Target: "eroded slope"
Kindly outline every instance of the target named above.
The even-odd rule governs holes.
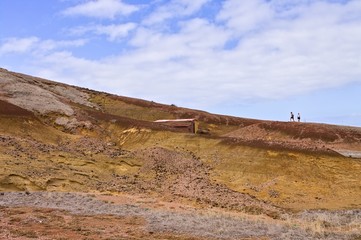
[[[190,205],[196,208],[217,209],[224,211],[262,215],[278,219],[287,211],[301,211],[309,209],[359,209],[361,205],[361,161],[339,155],[336,150],[361,151],[361,129],[321,124],[277,122],[263,121],[211,114],[202,111],[180,108],[137,99],[127,98],[70,86],[7,71],[0,69],[0,165],[0,191],[42,191],[100,193],[114,195],[123,194],[149,196],[164,201]],[[199,121],[202,134],[183,133],[152,122],[160,118],[194,118]]]

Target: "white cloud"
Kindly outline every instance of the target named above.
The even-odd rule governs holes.
[[[75,28],[70,31],[73,34],[78,35],[82,35],[89,32],[98,35],[106,35],[109,41],[116,41],[128,36],[129,33],[137,27],[137,24],[133,23],[127,23],[125,24],[117,24],[103,25],[83,26]]]
[[[209,0],[178,0],[174,3],[181,5],[179,6],[183,6],[183,10],[182,14],[186,15],[190,15],[200,10],[202,6],[211,1]]]
[[[133,5],[126,4],[119,0],[92,0],[69,8],[63,11],[63,15],[80,15],[89,17],[113,19],[118,15],[124,15],[126,16],[130,14],[139,10],[139,8]]]
[[[137,50],[153,52],[157,58],[166,60],[181,57],[191,57],[201,54],[199,53],[211,54],[216,49],[221,50],[229,37],[229,33],[222,28],[212,24],[204,19],[195,18],[190,20],[179,23],[180,29],[178,33],[164,33],[158,32],[153,29],[145,28],[139,28],[136,32],[134,37],[130,43],[140,49]]]
[[[37,54],[43,54],[47,52],[52,51],[59,49],[71,47],[76,47],[83,46],[87,41],[83,39],[68,41],[42,40],[36,37],[29,37],[27,38],[14,38],[6,39],[2,45],[0,45],[0,54],[9,54],[13,53],[18,54],[32,53]]]
[[[35,45],[40,41],[40,39],[36,37],[30,37],[26,38],[14,38],[6,39],[0,47],[0,54],[19,53],[24,53],[32,50]]]
[[[122,38],[127,36],[131,30],[135,29],[136,25],[137,24],[131,23],[126,23],[128,24],[114,25],[102,26],[98,26],[95,31],[98,34],[104,34],[108,35],[110,40],[113,41],[117,39]]]
[[[226,22],[227,27],[234,31],[238,35],[242,34],[248,31],[257,30],[267,24],[273,18],[275,13],[271,8],[270,4],[262,0],[245,0],[241,1],[237,0],[230,0],[225,2],[222,8],[217,17],[217,20]]]
[[[150,25],[144,25],[140,22],[133,24],[123,24],[97,25],[84,30],[99,35],[106,35],[109,40],[118,40],[125,36],[130,36],[130,42],[122,43],[118,56],[114,51],[112,57],[95,60],[90,60],[75,56],[69,52],[56,51],[49,53],[34,61],[38,64],[39,74],[45,77],[74,84],[130,96],[191,107],[200,108],[223,102],[240,102],[250,99],[273,99],[284,98],[324,88],[334,87],[353,82],[361,82],[361,6],[360,1],[351,1],[344,4],[324,1],[300,1],[282,0],[272,1],[250,0],[240,1],[230,0],[224,2],[215,19],[204,19],[191,14],[196,13],[206,1],[172,1],[155,10],[149,17],[145,16],[144,21]],[[163,31],[155,23],[167,24],[166,19],[174,18],[170,24],[177,24],[177,29],[173,31]],[[187,18],[179,18],[182,9],[186,9]],[[121,47],[126,44],[132,46],[125,51]],[[134,31],[134,35],[128,35],[129,31]]]
[[[189,16],[195,13],[201,9],[203,5],[211,1],[209,0],[173,0],[168,3],[163,5],[162,5],[155,10],[151,15],[146,18],[143,22],[146,25],[150,25],[162,23],[163,21],[174,18],[185,16]]]
[[[87,41],[88,40],[82,39],[77,39],[79,40],[63,41],[47,40],[41,41],[39,45],[37,47],[37,51],[46,52],[52,51],[58,49],[62,49],[72,47],[80,47],[85,45]]]

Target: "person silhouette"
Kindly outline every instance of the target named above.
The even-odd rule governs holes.
[[[293,112],[289,113],[291,114],[290,119],[290,121],[294,121],[294,116]]]
[[[301,119],[300,113],[299,112],[297,118],[298,120],[299,123]]]

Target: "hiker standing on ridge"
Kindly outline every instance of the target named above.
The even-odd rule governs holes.
[[[301,119],[300,113],[299,112],[297,118],[298,120],[299,123]]]
[[[291,119],[289,120],[294,122],[294,116],[293,112],[289,113],[291,114],[290,118]]]

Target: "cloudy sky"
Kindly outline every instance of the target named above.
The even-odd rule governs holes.
[[[302,121],[330,123],[361,126],[361,0],[355,0],[0,0],[0,67],[61,82],[116,94],[224,114],[243,117],[287,121],[290,111],[302,113]]]

